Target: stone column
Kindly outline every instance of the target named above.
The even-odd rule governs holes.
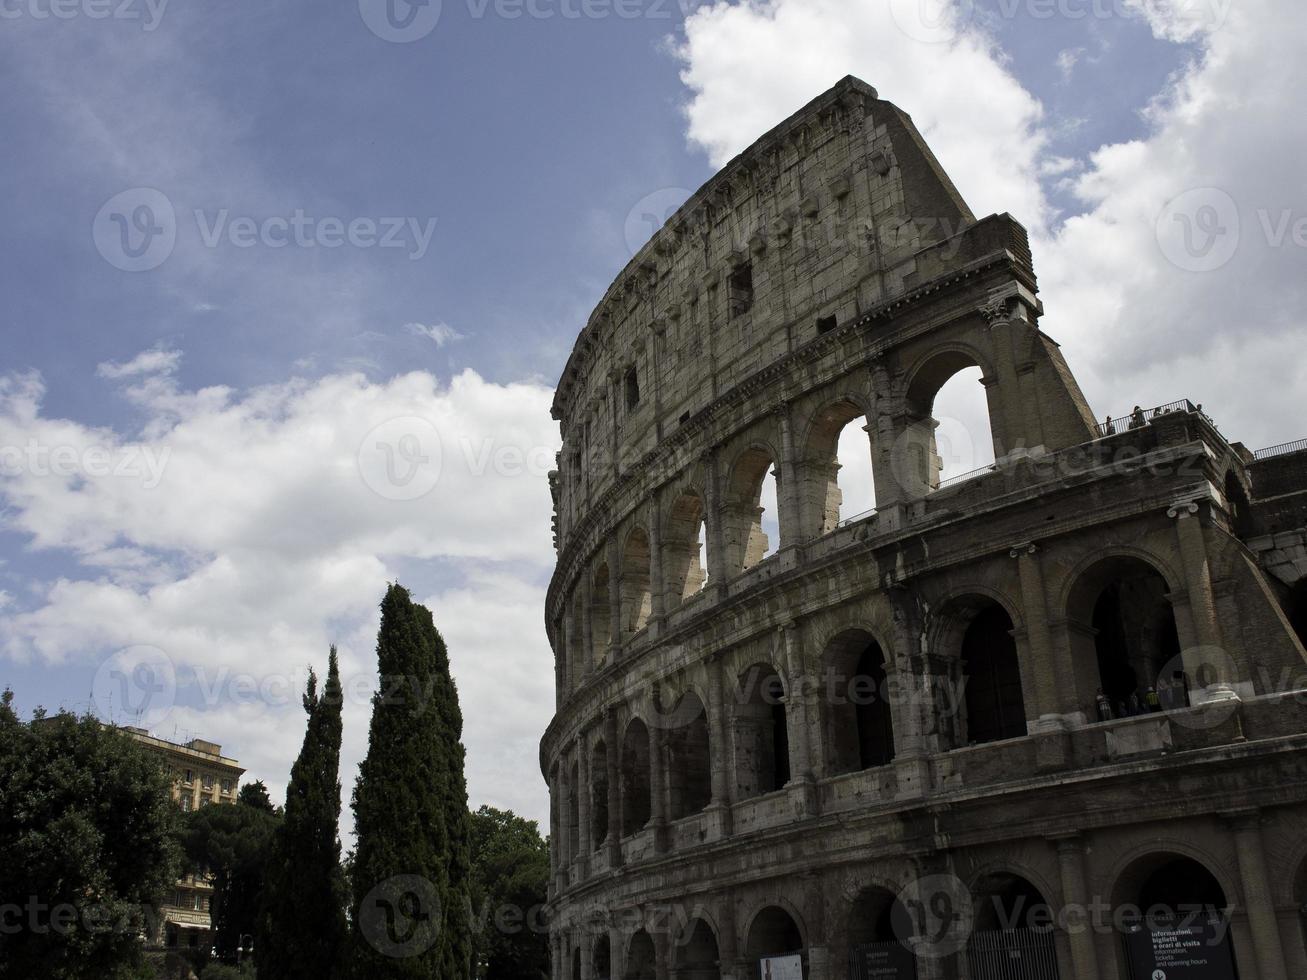
[[[560,790],[560,803],[558,812],[559,836],[559,863],[556,869],[558,873],[558,887],[560,892],[566,890],[570,885],[570,866],[574,857],[571,846],[570,794],[572,790],[566,752],[560,754],[558,779]]]
[[[1191,682],[1191,699],[1195,703],[1233,699],[1237,697],[1230,686],[1236,678],[1230,675],[1233,664],[1224,647],[1216,610],[1203,529],[1198,516],[1199,506],[1196,501],[1178,502],[1167,510],[1168,516],[1175,519],[1178,542],[1183,560],[1187,597],[1193,637],[1199,649],[1191,647],[1182,651],[1185,668]]]
[[[590,676],[594,671],[595,667],[593,625],[593,573],[587,572],[580,587],[582,609],[579,617],[582,625],[581,634],[581,657],[580,672],[582,676]]]
[[[579,824],[578,845],[579,853],[576,857],[579,877],[584,880],[588,876],[590,856],[592,852],[590,809],[590,764],[589,739],[584,729],[579,736],[576,745],[578,760],[578,816]]]
[[[717,917],[719,932],[717,937],[721,980],[750,980],[750,975],[740,959],[741,952],[738,948],[735,899],[733,891],[727,890],[719,898],[719,913]]]
[[[608,828],[606,840],[609,870],[615,870],[622,865],[621,837],[620,764],[621,745],[618,740],[616,710],[610,707],[604,714],[604,736],[607,748],[608,808]]]
[[[650,782],[650,792],[651,814],[649,824],[653,831],[656,852],[662,853],[667,847],[667,785],[666,732],[661,720],[664,716],[659,704],[654,713],[654,723],[649,726]],[[655,686],[654,698],[659,699],[658,690]]]
[[[816,814],[818,803],[811,756],[809,721],[810,715],[808,689],[811,685],[805,671],[798,625],[791,621],[781,625],[785,656],[784,672],[786,679],[786,721],[790,739],[790,781],[792,804],[799,817]]]
[[[923,795],[930,787],[930,773],[926,755],[927,712],[934,711],[927,677],[918,674],[915,664],[921,659],[917,645],[918,634],[915,597],[906,587],[888,589],[893,615],[892,649],[889,653],[886,692],[889,697],[895,745],[894,761],[900,797]]]
[[[1013,347],[1014,333],[1017,329],[1011,310],[1011,297],[997,297],[977,311],[987,320],[994,354],[995,363],[998,412],[991,412],[991,428],[996,444],[996,460],[1001,463],[1013,456],[1015,450],[1030,449],[1024,436],[1026,414],[1036,412],[1037,405],[1023,406]]]
[[[791,547],[802,542],[803,536],[800,526],[800,501],[802,490],[799,484],[791,419],[791,407],[787,402],[776,407],[774,411],[779,430],[781,459],[776,461],[778,522],[780,527],[779,548]]]
[[[704,479],[706,558],[709,585],[718,589],[722,588],[727,580],[723,527],[724,512],[716,450],[701,455]]]
[[[1093,922],[1089,914],[1090,898],[1086,880],[1084,839],[1077,833],[1051,838],[1057,850],[1061,881],[1062,903],[1067,912],[1066,918],[1068,938],[1074,970],[1074,980],[1099,980],[1099,974]]]
[[[1249,928],[1252,936],[1258,980],[1287,980],[1284,952],[1272,893],[1268,883],[1270,878],[1266,862],[1262,837],[1260,813],[1254,809],[1228,815],[1229,825],[1233,834]]]
[[[608,662],[615,662],[619,655],[622,633],[621,574],[621,565],[622,557],[620,544],[615,537],[608,544],[608,559],[609,575],[608,590],[610,634],[608,638]]]
[[[1038,553],[1038,546],[1033,543],[1023,543],[1010,549],[1010,556],[1017,559],[1021,586],[1023,610],[1035,689],[1035,719],[1031,725],[1032,732],[1040,730],[1060,730],[1064,728],[1066,710],[1059,692],[1059,675],[1070,684],[1070,673],[1066,665],[1055,662],[1048,620],[1045,589]]]
[[[579,945],[580,953],[581,980],[595,980],[593,956],[594,950],[594,941],[586,926],[582,923],[577,930],[577,941]]]
[[[732,796],[730,760],[730,728],[721,657],[713,656],[708,663],[708,703],[705,708],[708,713],[708,723],[710,738],[710,763],[711,799],[707,809],[709,832],[713,838],[729,835],[731,831],[730,821]]]
[[[564,971],[565,947],[565,941],[560,931],[553,931],[550,937],[550,942],[552,969],[552,977],[558,980],[566,980],[566,975]]]
[[[650,589],[651,599],[650,626],[655,635],[661,628],[666,609],[666,589],[664,579],[662,529],[662,507],[659,493],[655,492],[649,504]]]

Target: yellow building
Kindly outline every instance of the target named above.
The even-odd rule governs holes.
[[[236,761],[222,756],[220,745],[199,739],[180,744],[167,741],[138,728],[127,727],[123,730],[141,744],[162,755],[173,777],[172,798],[185,813],[207,805],[235,803],[240,777],[245,771]],[[172,893],[160,908],[160,922],[152,942],[168,947],[204,948],[209,944],[212,885],[207,876],[187,873],[177,883]]]

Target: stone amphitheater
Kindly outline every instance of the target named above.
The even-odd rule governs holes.
[[[557,706],[539,755],[551,796],[550,938],[555,980],[970,978],[974,980],[1285,980],[1307,978],[1307,441],[1254,453],[1223,435],[1201,408],[1181,399],[1098,423],[1054,341],[1037,326],[1042,313],[1026,230],[1009,214],[975,218],[904,111],[848,77],[758,140],[683,204],[616,278],[575,343],[554,397],[564,443],[552,481],[557,559],[545,616],[556,661]],[[994,463],[943,481],[934,401],[948,380],[970,370],[982,384]],[[839,480],[852,444],[870,470],[875,509],[851,513]]]

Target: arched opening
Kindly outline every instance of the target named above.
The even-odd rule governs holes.
[[[612,980],[612,967],[611,944],[609,936],[601,935],[596,939],[593,950],[592,964],[595,980]]]
[[[579,807],[580,795],[584,788],[580,784],[578,764],[573,763],[570,770],[570,781],[568,789],[568,810],[569,822],[568,826],[569,860],[575,860],[580,854],[580,824]]]
[[[591,824],[591,839],[596,850],[600,849],[606,842],[608,837],[609,813],[608,797],[609,793],[608,764],[608,751],[606,743],[601,740],[596,743],[592,754],[591,771],[591,802],[590,806]]]
[[[770,665],[758,664],[746,670],[739,678],[739,697],[736,715],[736,757],[737,799],[747,799],[781,789],[790,780],[789,745],[784,687],[778,672]]]
[[[1254,525],[1251,504],[1246,491],[1234,471],[1230,470],[1226,474],[1224,482],[1224,492],[1232,526],[1236,535],[1242,538],[1246,538],[1256,533]]]
[[[713,929],[702,919],[696,917],[688,926],[685,933],[677,942],[673,959],[672,980],[720,980],[719,948]]]
[[[1131,975],[1155,976],[1154,970],[1166,971],[1177,947],[1197,950],[1208,962],[1210,976],[1238,977],[1235,951],[1229,935],[1230,907],[1224,890],[1212,872],[1194,859],[1177,853],[1161,852],[1142,857],[1129,866],[1115,885],[1113,922],[1122,930],[1121,954]]]
[[[800,478],[800,515],[805,536],[818,536],[835,529],[839,524],[856,516],[866,516],[875,509],[875,500],[870,446],[866,418],[859,407],[849,401],[841,401],[820,411],[813,421],[804,453]]]
[[[864,889],[856,896],[851,906],[847,923],[849,958],[848,975],[852,978],[875,977],[916,977],[916,962],[909,943],[914,933],[909,911],[897,901],[894,893],[884,888],[872,886]]]
[[[591,581],[590,621],[593,665],[598,668],[605,664],[611,636],[610,571],[607,563],[603,562],[596,569]]]
[[[858,771],[888,764],[894,757],[894,735],[884,652],[878,642],[867,632],[855,629],[839,633],[828,646],[825,661],[829,673],[823,686],[827,700],[826,739],[830,772],[834,774]]]
[[[641,930],[634,934],[629,942],[624,973],[625,980],[656,980],[656,953],[653,941],[648,932]]]
[[[698,493],[688,490],[677,498],[669,512],[665,536],[666,541],[664,566],[669,606],[673,607],[701,591],[707,581],[705,507]]]
[[[1189,682],[1184,673],[1176,624],[1165,579],[1149,564],[1135,557],[1113,556],[1096,563],[1078,578],[1069,596],[1067,615],[1071,626],[1073,659],[1086,712],[1099,721],[1186,706]]]
[[[723,526],[723,542],[728,570],[734,573],[750,568],[775,552],[779,543],[777,491],[773,457],[764,449],[755,447],[745,452],[737,461],[729,479]]]
[[[768,976],[764,960],[797,956],[803,959],[804,975],[807,976],[807,965],[803,939],[798,925],[788,912],[778,906],[769,906],[758,913],[749,929],[746,946],[746,955],[753,980],[764,980]]]
[[[708,806],[711,799],[711,764],[709,734],[706,712],[700,698],[694,692],[687,692],[673,710],[669,719],[675,725],[666,731],[668,758],[668,788],[671,819],[676,820],[698,813]]]
[[[961,351],[945,351],[935,356],[919,369],[910,384],[906,399],[908,422],[903,437],[892,453],[896,478],[908,496],[919,496],[939,488],[942,482],[992,464],[995,459],[988,388],[983,383],[983,371],[973,358]]]
[[[1298,911],[1299,934],[1298,938],[1303,947],[1304,958],[1307,958],[1307,859],[1304,859],[1299,865],[1294,881],[1293,898],[1294,905]]]
[[[1058,980],[1059,972],[1055,943],[1053,910],[1037,887],[1022,876],[999,872],[977,882],[973,902],[973,929],[967,944],[966,953],[972,980],[1004,980],[1011,977],[1038,977],[1042,980]]]
[[[574,949],[571,959],[571,972],[572,980],[582,980],[581,960],[582,959],[580,947]]]
[[[622,807],[621,821],[622,835],[628,837],[637,833],[644,828],[651,818],[651,790],[650,737],[648,727],[640,719],[633,719],[627,726],[623,741],[620,771],[620,795]]]
[[[1026,736],[1027,728],[1020,665],[1012,632],[1013,622],[1004,607],[991,600],[978,599],[963,611],[971,617],[963,634],[960,652],[965,711],[962,739],[966,744],[979,744]]]
[[[646,626],[651,612],[651,558],[648,534],[644,529],[637,527],[628,535],[623,553],[621,569],[621,625],[624,633],[629,635],[640,631]]]
[[[1291,625],[1301,643],[1307,647],[1307,577],[1295,583],[1290,590],[1285,602],[1285,611]]]

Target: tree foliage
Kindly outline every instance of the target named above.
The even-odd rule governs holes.
[[[383,599],[377,645],[380,686],[373,703],[368,749],[353,796],[357,841],[352,868],[352,959],[356,978],[468,980],[472,970],[469,881],[469,821],[461,739],[462,720],[444,641],[435,627],[430,611],[413,601],[405,588],[392,584]]]
[[[330,650],[328,673],[322,693],[318,695],[316,675],[311,672],[303,702],[308,718],[303,745],[290,773],[284,820],[277,833],[264,898],[257,960],[263,980],[285,980],[307,976],[328,980],[340,972],[339,961],[344,950],[346,889],[341,866],[338,827],[340,808],[339,760],[342,736],[342,693],[335,647]]]
[[[115,980],[136,975],[142,963],[140,934],[157,926],[157,905],[176,879],[180,857],[176,839],[179,810],[171,803],[170,782],[159,759],[129,736],[92,718],[63,713],[46,718],[39,710],[31,723],[21,721],[13,708],[13,693],[5,691],[0,703],[0,905],[6,905],[4,929],[0,929],[0,976],[62,980]],[[12,904],[21,910],[15,923]]]
[[[276,811],[265,784],[261,779],[245,784],[240,787],[237,798],[238,803],[271,813]]]
[[[550,871],[548,845],[539,832],[537,824],[504,810],[483,806],[471,815],[472,893],[479,931],[476,947],[476,974],[479,980],[537,980],[548,975],[549,967],[548,936],[543,917]]]

